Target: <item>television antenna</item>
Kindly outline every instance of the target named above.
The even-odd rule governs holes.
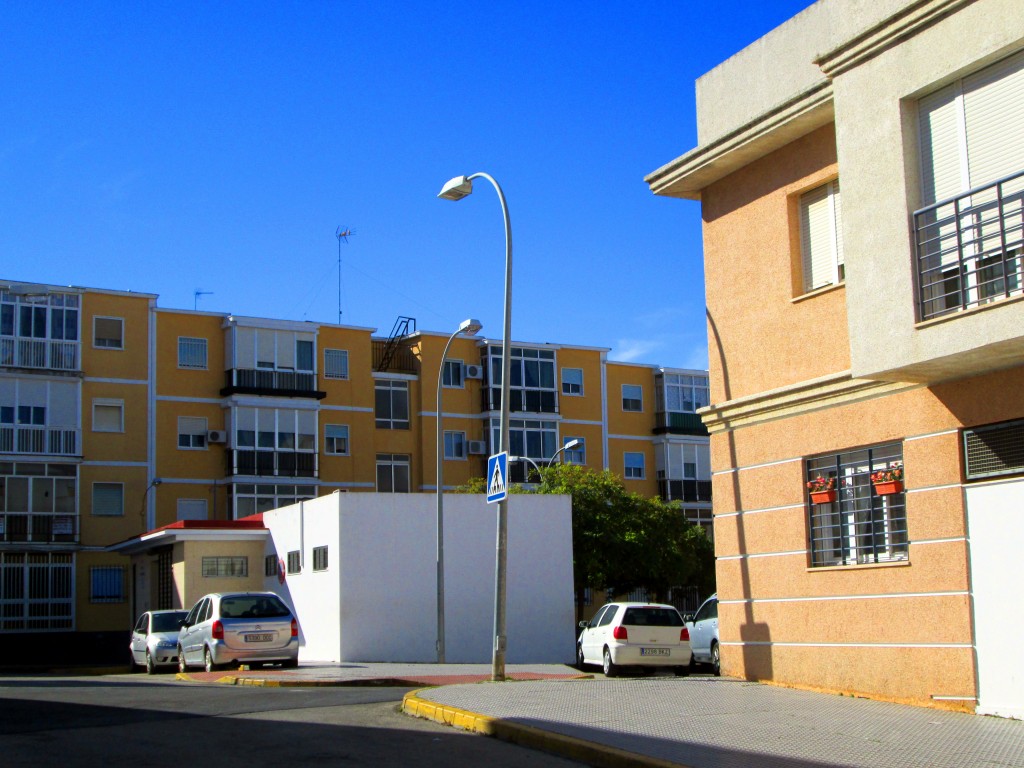
[[[347,244],[349,237],[355,234],[351,228],[344,226],[338,226],[335,234],[338,241],[338,323],[341,324],[342,312],[342,284],[341,261],[341,245],[343,241]]]
[[[200,296],[205,295],[211,295],[215,292],[209,291],[203,291],[197,288],[194,292],[194,310],[197,310],[198,300]]]

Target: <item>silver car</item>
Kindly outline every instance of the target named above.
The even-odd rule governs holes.
[[[691,665],[704,664],[710,665],[715,675],[720,675],[720,661],[718,615],[718,601],[717,594],[713,594],[701,605],[691,621],[686,622],[690,637],[690,645],[692,654]]]
[[[204,596],[190,610],[178,634],[177,649],[179,671],[184,672],[191,666],[203,666],[209,672],[227,665],[279,663],[284,667],[295,667],[298,662],[299,637],[297,620],[284,602],[273,592],[242,592],[238,593],[215,593]]]
[[[132,631],[130,641],[131,667],[132,671],[143,665],[149,674],[155,674],[160,666],[172,666],[178,663],[177,644],[178,632],[183,621],[186,617],[186,610],[159,610],[145,612],[139,618]]]

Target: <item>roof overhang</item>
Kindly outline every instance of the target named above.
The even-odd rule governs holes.
[[[187,541],[249,541],[266,539],[270,531],[262,525],[262,520],[243,519],[235,521],[183,521],[150,531],[139,536],[108,546],[107,551],[128,555],[141,554],[160,548]]]

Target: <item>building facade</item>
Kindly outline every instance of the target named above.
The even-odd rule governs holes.
[[[484,474],[487,456],[496,449],[500,403],[500,341],[458,336],[441,365],[448,334],[418,331],[412,318],[400,318],[391,334],[381,337],[371,328],[233,316],[157,307],[157,295],[0,281],[0,648],[48,648],[72,631],[84,654],[119,642],[132,621],[132,605],[176,606],[174,549],[157,551],[148,583],[154,595],[133,596],[133,564],[109,546],[180,521],[235,520],[334,492],[435,492],[438,375],[442,376],[444,487],[450,490]],[[510,453],[523,459],[512,464],[511,480],[528,482],[532,467],[556,460],[615,471],[632,491],[678,501],[688,519],[711,529],[710,439],[695,410],[709,403],[707,372],[608,361],[608,349],[515,342],[512,349]]]
[[[1009,573],[1024,540],[1024,406],[1017,394],[1024,383],[1024,314],[1021,279],[1024,178],[1024,17],[1018,3],[1001,0],[890,0],[869,4],[843,0],[820,0],[697,81],[698,146],[646,177],[655,194],[701,201],[713,404],[702,413],[711,433],[723,672],[746,678],[1017,717],[1024,715],[1024,660],[1011,646],[1022,627]]]

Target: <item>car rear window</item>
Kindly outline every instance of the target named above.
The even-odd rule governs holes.
[[[277,596],[246,595],[223,597],[220,604],[221,618],[270,618],[281,617],[290,615],[290,611]]]
[[[680,627],[684,625],[679,613],[674,609],[650,607],[632,607],[627,609],[622,623],[625,625],[640,626]]]

